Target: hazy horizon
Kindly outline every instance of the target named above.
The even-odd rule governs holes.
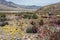
[[[60,0],[45,0],[47,1],[43,0],[8,0],[6,1],[11,1],[17,4],[22,5],[34,5],[39,6],[43,6],[56,3],[59,2],[60,2]]]

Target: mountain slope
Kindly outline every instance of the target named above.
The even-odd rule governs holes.
[[[57,3],[49,5],[42,7],[38,10],[36,12],[41,14],[42,13],[51,13],[60,14],[60,2],[58,3]]]
[[[39,8],[41,7],[38,6],[31,6],[19,5],[14,3],[10,1],[2,0],[0,0],[0,11],[35,11]]]

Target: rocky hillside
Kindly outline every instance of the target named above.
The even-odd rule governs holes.
[[[35,12],[40,13],[44,13],[42,14],[49,13],[60,14],[60,2],[58,3],[57,3],[49,5],[42,7],[38,10]]]

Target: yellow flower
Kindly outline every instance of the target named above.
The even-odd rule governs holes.
[[[13,35],[15,33],[12,31],[10,31],[10,35]]]
[[[4,33],[5,35],[8,31],[9,33],[9,31],[8,27],[3,27]]]
[[[21,35],[19,36],[23,36],[24,35],[22,30],[20,29],[17,30],[17,32]]]
[[[16,28],[15,27],[11,27],[10,30],[10,35],[12,35],[16,32]]]

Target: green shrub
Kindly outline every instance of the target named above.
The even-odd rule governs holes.
[[[32,29],[30,28],[29,28],[25,31],[28,33],[32,33]]]
[[[43,25],[44,24],[42,19],[41,21],[40,19],[39,25]]]
[[[31,15],[26,15],[28,14],[24,15],[23,19],[24,17],[25,19],[28,18],[29,20],[30,16]]]
[[[37,19],[39,17],[35,14],[33,14],[32,18],[35,19]]]
[[[29,23],[32,25],[36,24],[32,21],[32,22]]]
[[[25,18],[26,20],[26,18],[30,19],[32,16],[31,17],[32,13],[31,15],[28,11],[27,13],[25,13],[23,18]]]
[[[36,14],[28,12],[25,13],[23,18],[26,18],[31,19],[29,18],[37,19],[38,17]]]
[[[60,18],[57,22],[58,25],[60,25]]]
[[[8,21],[7,23],[6,20],[7,22],[6,15],[2,14],[0,16],[0,23],[1,21],[0,26],[3,26],[8,25]]]
[[[8,25],[8,22],[2,22],[0,25],[0,26],[4,27],[2,26]]]
[[[6,20],[6,15],[1,14],[0,17],[0,21],[6,21],[7,19]]]
[[[25,31],[28,33],[37,33],[37,28],[35,27],[31,27],[33,28],[29,28]]]

